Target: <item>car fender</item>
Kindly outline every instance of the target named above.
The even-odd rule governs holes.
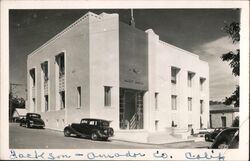
[[[69,125],[70,126],[65,127],[64,130],[68,129],[72,134],[75,134],[83,137],[87,136],[77,131]]]
[[[76,132],[75,131],[70,125],[68,127],[67,125],[64,129],[65,132],[66,128],[68,130],[72,133]]]
[[[93,129],[92,131],[91,129],[91,134],[95,132],[96,132],[99,137],[102,135],[98,129]]]

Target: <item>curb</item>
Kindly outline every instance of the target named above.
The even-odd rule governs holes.
[[[153,143],[143,142],[139,142],[127,140],[117,139],[113,139],[111,138],[110,140],[118,141],[122,142],[133,143],[137,144],[152,145],[164,145],[168,144],[181,143],[191,142],[195,142],[195,140],[194,139],[190,140],[183,140],[170,142],[162,143]]]
[[[156,143],[142,142],[138,142],[130,140],[126,140],[113,138],[111,137],[109,140],[113,141],[111,140],[117,141],[129,143],[139,144],[146,145],[164,145],[178,143],[196,142],[196,140],[195,139],[183,140],[176,141],[161,143]],[[47,130],[60,134],[62,134],[63,130],[56,129],[50,128],[44,128]]]

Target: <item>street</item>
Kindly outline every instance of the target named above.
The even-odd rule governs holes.
[[[197,142],[186,142],[167,144],[156,145],[148,144],[136,143],[114,140],[110,139],[109,141],[93,141],[89,139],[83,138],[73,137],[75,136],[69,137],[64,137],[63,132],[55,131],[47,129],[40,129],[20,127],[19,124],[14,123],[10,123],[9,127],[9,131],[10,135],[9,140],[10,145],[8,146],[12,149],[152,149],[161,148],[159,149],[166,148],[205,148],[211,145],[211,143],[203,141]]]

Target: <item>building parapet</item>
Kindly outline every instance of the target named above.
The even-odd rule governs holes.
[[[65,33],[69,31],[75,26],[84,20],[88,17],[92,16],[98,19],[101,19],[102,17],[98,15],[91,12],[88,12],[73,23],[63,30],[50,39],[45,43],[41,46],[35,50],[30,54],[27,56],[32,56],[42,49],[49,45],[52,42],[59,38]]]
[[[160,42],[162,44],[170,47],[176,49],[180,51],[191,55],[198,58],[199,60],[199,56],[186,50],[180,48],[165,42],[161,40],[159,40],[159,44]]]

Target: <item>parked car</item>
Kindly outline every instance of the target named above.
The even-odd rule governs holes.
[[[202,129],[198,129],[194,130],[194,132],[193,136],[204,137],[205,135],[205,134],[209,133],[209,130],[206,128],[200,128]]]
[[[214,131],[210,132],[205,134],[205,141],[209,141],[213,142],[215,138],[222,130],[226,129],[226,127],[222,127],[218,128],[215,128]]]
[[[20,121],[20,126],[24,126],[28,128],[33,127],[35,127],[44,128],[45,124],[43,120],[41,119],[41,115],[36,113],[27,113],[25,117],[23,117]]]
[[[108,138],[113,136],[114,135],[114,131],[113,128],[110,127],[110,121],[99,119],[82,119],[80,123],[73,123],[64,128],[64,136],[68,137],[72,134],[83,137],[89,137],[93,140],[97,140],[100,139],[104,140],[108,140]]]
[[[228,128],[220,132],[216,137],[213,143],[210,148],[213,149],[223,149],[225,148],[230,149],[234,149],[238,148],[239,142],[239,128],[237,127],[231,127],[233,128]]]

